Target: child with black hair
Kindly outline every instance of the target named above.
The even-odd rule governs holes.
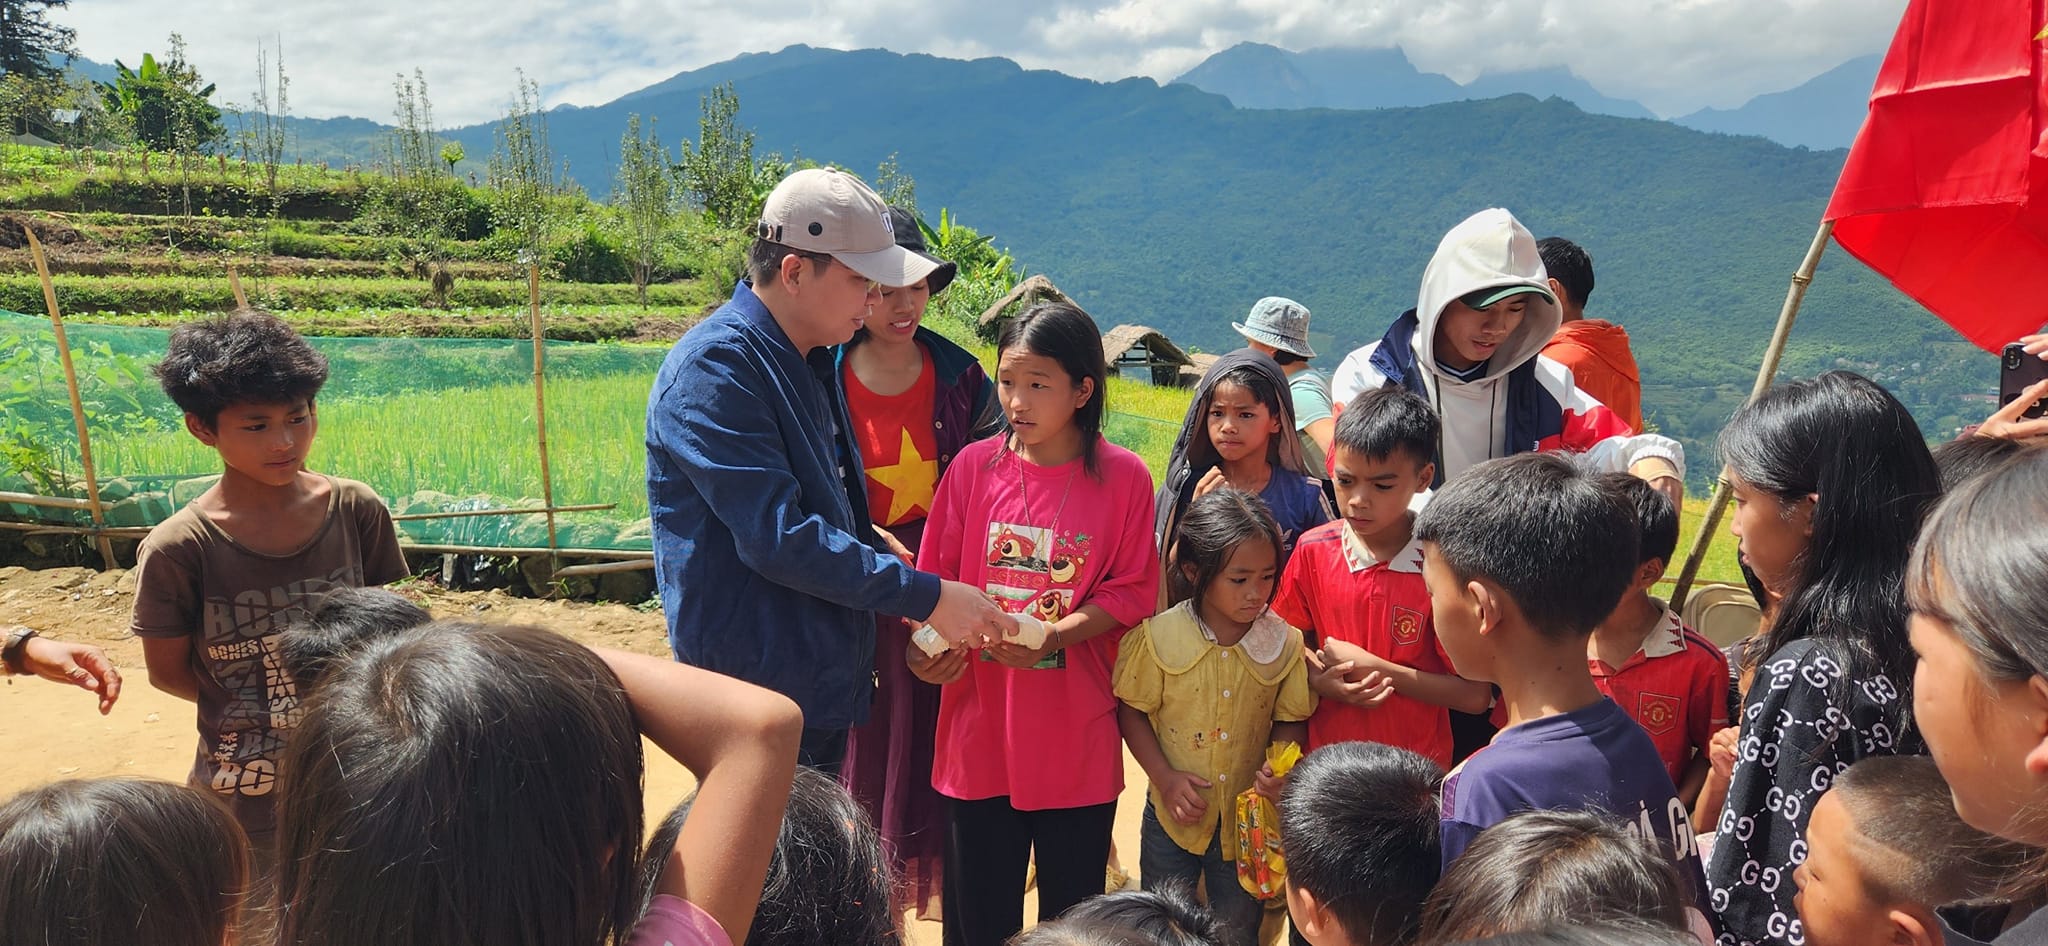
[[[1309,752],[1291,771],[1280,803],[1282,848],[1287,860],[1287,903],[1294,930],[1314,946],[1407,946],[1417,935],[1423,905],[1440,874],[1438,795],[1443,773],[1433,762],[1413,752],[1377,743],[1344,741]]]
[[[1902,576],[1924,513],[1940,495],[1939,475],[1911,412],[1883,387],[1853,372],[1832,371],[1812,379],[1778,384],[1737,411],[1719,437],[1734,504],[1729,523],[1743,558],[1777,602],[1767,630],[1745,651],[1741,667],[1751,678],[1739,719],[1741,731],[1707,869],[1726,946],[1776,943],[1796,918],[1792,873],[1807,853],[1804,836],[1811,810],[1835,772],[1865,757],[1919,752]]]
[[[1181,517],[1194,497],[1228,486],[1260,497],[1280,527],[1283,543],[1282,565],[1302,534],[1331,520],[1331,511],[1317,475],[1307,464],[1300,439],[1294,435],[1294,408],[1287,377],[1273,358],[1251,347],[1223,355],[1204,375],[1195,390],[1155,501],[1155,536],[1163,554],[1168,554]],[[1186,591],[1168,574],[1169,603],[1179,602]]]
[[[1522,810],[1604,808],[1648,835],[1694,886],[1702,885],[1695,838],[1687,813],[1648,733],[1594,685],[1585,659],[1592,630],[1611,613],[1630,581],[1638,560],[1635,515],[1609,487],[1565,457],[1538,452],[1483,463],[1440,490],[1418,517],[1414,533],[1424,545],[1424,570],[1440,640],[1459,674],[1498,685],[1507,708],[1506,725],[1491,742],[1447,776],[1443,793],[1442,855],[1448,869],[1481,831]]]
[[[1653,841],[1606,811],[1531,810],[1520,812],[1486,829],[1445,873],[1424,907],[1420,945],[1439,946],[1566,923],[1643,921],[1678,933],[1690,929],[1689,883]]]
[[[2040,722],[2048,716],[2048,586],[2039,580],[2048,567],[2048,451],[2032,449],[1987,475],[1968,480],[1934,507],[1916,541],[1905,576],[1911,647],[1917,659],[1912,692],[1914,722],[1949,788],[1956,816],[1978,831],[2033,847],[2048,847],[2048,769],[2041,764],[2048,747]],[[2038,910],[1985,932],[1944,923],[1948,946],[1977,946],[1987,940],[2002,946],[2048,945],[2048,910]],[[2038,902],[2048,895],[2048,881],[2039,869],[2012,874],[2016,900]]]
[[[1168,884],[1145,890],[1123,890],[1094,897],[1070,909],[1060,919],[1037,926],[1010,939],[1009,946],[1223,946],[1230,941],[1218,920],[1195,899],[1193,887],[1181,884]]]
[[[752,923],[743,940],[749,946],[894,946],[903,939],[892,909],[895,882],[879,833],[865,810],[837,780],[806,767],[796,771]],[[696,801],[694,793],[671,812],[652,833],[647,848],[653,852],[673,851]],[[668,859],[650,856],[642,865],[639,883],[643,903],[654,899]]]
[[[1316,700],[1309,688],[1300,634],[1270,610],[1282,545],[1279,527],[1258,497],[1229,487],[1196,497],[1180,525],[1173,566],[1195,595],[1132,630],[1120,644],[1114,679],[1122,737],[1153,783],[1142,824],[1140,875],[1146,890],[1205,879],[1209,903],[1231,946],[1254,946],[1261,921],[1261,904],[1239,884],[1237,864],[1254,853],[1241,850],[1232,801],[1258,778],[1272,779],[1264,757],[1267,745],[1303,741]],[[1267,780],[1261,789],[1277,795],[1277,785]]]
[[[321,597],[304,620],[286,628],[279,637],[278,659],[304,696],[350,652],[373,640],[433,621],[430,613],[404,596],[380,587],[337,589]]]
[[[1638,478],[1625,474],[1604,474],[1601,481],[1620,495],[1634,512],[1640,541],[1636,566],[1617,606],[1594,630],[1588,641],[1587,660],[1596,687],[1632,716],[1652,738],[1682,801],[1690,808],[1697,800],[1710,770],[1708,751],[1713,735],[1728,724],[1728,664],[1723,652],[1683,623],[1678,614],[1649,592],[1663,577],[1677,542],[1679,516],[1666,497]]]
[[[367,641],[323,679],[285,753],[278,817],[277,946],[508,944],[512,946],[596,946],[620,943],[731,946],[753,925],[792,782],[804,720],[793,701],[765,689],[668,659],[589,648],[541,628],[434,623]],[[641,890],[644,744],[649,742],[691,771],[698,784],[690,816],[669,847],[646,850],[657,876],[651,901]]]
[[[1360,394],[1339,415],[1331,453],[1332,482],[1343,518],[1305,533],[1288,563],[1273,610],[1301,631],[1309,647],[1310,682],[1322,701],[1309,723],[1310,748],[1356,739],[1379,742],[1415,750],[1445,769],[1452,764],[1454,742],[1449,710],[1483,713],[1492,698],[1488,686],[1458,677],[1438,642],[1423,577],[1421,547],[1414,539],[1412,501],[1430,486],[1438,427],[1436,415],[1421,398],[1392,386]]]
[[[1881,756],[1860,760],[1838,775],[1813,809],[1806,833],[1807,856],[1792,876],[1799,893],[1794,897],[1806,946],[1865,946],[1870,943],[1903,946],[1943,946],[1944,938],[1936,906],[1993,899],[2015,878],[2024,876],[2040,852],[1971,828],[1957,815],[1950,789],[1933,759],[1923,756]]]
[[[1945,493],[1955,490],[1972,477],[1987,472],[2020,453],[2034,448],[2025,441],[1992,436],[1972,435],[1957,438],[1932,448],[1932,457],[1939,472],[1942,488]]]
[[[1085,312],[1066,302],[1036,304],[1004,324],[997,343],[996,397],[1009,430],[965,447],[941,478],[918,553],[920,567],[995,598],[1003,612],[1029,615],[1040,634],[961,643],[934,656],[909,643],[904,656],[919,679],[942,686],[931,779],[950,804],[943,909],[949,942],[965,946],[998,946],[1022,927],[1027,865],[1037,866],[1039,919],[1048,920],[1102,890],[1124,770],[1112,678],[1120,637],[1155,611],[1161,569],[1153,535],[1152,479],[1141,458],[1102,437],[1107,375],[1100,330]]]
[[[1574,385],[1611,410],[1637,434],[1643,431],[1640,373],[1625,327],[1607,320],[1585,318],[1585,310],[1596,282],[1591,257],[1584,248],[1564,237],[1549,236],[1536,243],[1551,288],[1561,309],[1561,322],[1540,354],[1570,371]]]
[[[22,792],[0,806],[0,942],[44,946],[98,946],[115,943],[149,943],[153,946],[220,946],[241,941],[250,852],[243,832],[224,808],[199,790],[156,780],[107,778],[61,781]]]
[[[300,715],[300,695],[276,656],[279,631],[300,619],[318,596],[340,587],[382,585],[408,574],[389,511],[373,490],[361,483],[309,471],[306,464],[318,426],[315,399],[327,378],[327,361],[282,321],[267,313],[245,310],[178,326],[155,373],[194,437],[220,454],[224,469],[217,483],[149,532],[138,550],[132,632],[141,639],[151,685],[197,704],[200,738],[190,782],[223,798],[251,838],[261,869],[272,833],[279,757]]]

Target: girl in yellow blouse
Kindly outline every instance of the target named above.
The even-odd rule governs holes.
[[[1145,890],[1205,878],[1210,908],[1228,931],[1226,946],[1254,946],[1261,917],[1261,905],[1239,885],[1235,863],[1239,856],[1232,800],[1251,786],[1277,799],[1280,785],[1263,766],[1268,742],[1302,741],[1316,700],[1307,682],[1301,634],[1267,609],[1276,587],[1282,537],[1266,505],[1252,494],[1225,487],[1194,499],[1180,523],[1176,557],[1169,574],[1177,604],[1131,631],[1121,642],[1114,678],[1121,733],[1153,784],[1141,831],[1140,875]]]

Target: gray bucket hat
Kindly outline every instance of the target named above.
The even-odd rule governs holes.
[[[1265,344],[1303,358],[1312,358],[1316,356],[1306,337],[1311,313],[1304,305],[1283,297],[1265,297],[1254,304],[1244,323],[1232,322],[1233,329],[1249,340]]]

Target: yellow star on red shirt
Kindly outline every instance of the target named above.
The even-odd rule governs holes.
[[[888,515],[876,518],[879,524],[893,524],[902,522],[914,511],[929,511],[938,475],[938,461],[921,456],[908,427],[902,430],[897,462],[887,466],[868,467],[867,474],[875,484],[888,488],[890,493]]]

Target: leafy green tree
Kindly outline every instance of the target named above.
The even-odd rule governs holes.
[[[462,144],[458,142],[451,141],[442,145],[440,152],[440,157],[448,166],[450,174],[454,174],[456,165],[466,158],[466,152]]]
[[[276,208],[277,181],[287,144],[288,90],[289,81],[283,66],[281,46],[273,63],[268,52],[259,44],[257,55],[257,86],[251,97],[247,118],[248,126],[243,133],[244,159],[263,166],[266,192],[273,196],[273,214]]]
[[[49,22],[48,15],[51,10],[67,8],[71,0],[0,0],[0,74],[19,75],[32,80],[57,80],[75,53],[75,30]]]
[[[751,226],[758,217],[758,167],[754,155],[755,134],[738,126],[739,100],[730,83],[714,87],[701,99],[700,134],[694,145],[686,140],[681,143],[681,156],[676,168],[685,192],[721,229],[736,230]]]
[[[445,254],[444,241],[460,234],[468,201],[465,189],[447,173],[439,155],[440,141],[435,130],[428,88],[423,72],[416,69],[410,78],[400,73],[393,82],[395,123],[385,141],[387,173],[374,178],[362,216],[373,230],[401,237],[407,246],[403,252],[417,277],[433,279],[437,263]]]
[[[877,168],[874,188],[887,204],[905,209],[916,215],[918,211],[915,194],[915,182],[911,176],[901,170],[896,153],[892,152]]]
[[[154,150],[191,154],[206,151],[225,137],[220,109],[209,101],[216,87],[203,81],[197,72],[184,58],[182,37],[172,33],[170,57],[162,62],[145,52],[139,68],[132,69],[116,60],[117,78],[113,84],[100,84],[105,109],[128,117],[138,142]]]
[[[540,110],[538,84],[520,72],[516,96],[495,131],[495,146],[488,165],[488,180],[494,196],[492,215],[496,228],[513,234],[524,262],[539,262],[544,257],[555,220],[551,206],[553,198],[564,190],[555,170],[544,113]]]
[[[651,121],[644,137],[639,114],[628,116],[627,129],[621,140],[620,165],[611,203],[622,213],[633,277],[641,305],[646,305],[646,286],[652,279],[662,241],[674,224],[679,203],[677,189],[669,168],[672,163],[670,152],[661,143]]]

